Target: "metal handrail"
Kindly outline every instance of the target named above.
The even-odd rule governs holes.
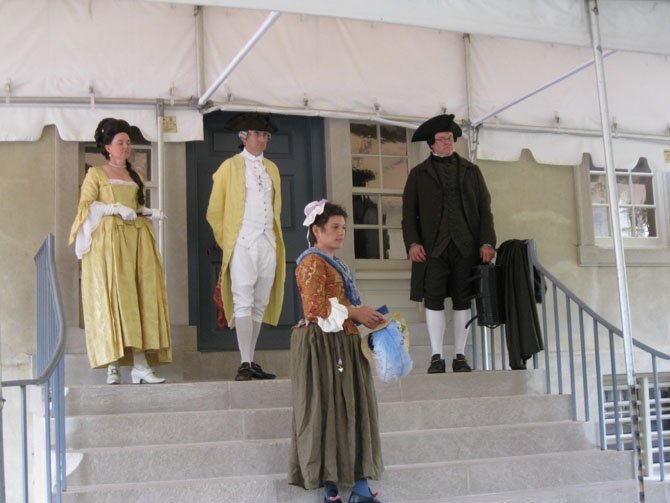
[[[617,357],[622,355],[615,350],[616,343],[623,340],[623,331],[598,314],[540,263],[534,240],[526,240],[531,282],[535,272],[540,275],[541,304],[539,310],[544,346],[544,365],[547,393],[552,393],[552,379],[557,385],[559,394],[564,394],[563,377],[568,372],[572,407],[572,420],[578,420],[578,398],[582,399],[584,421],[590,421],[591,400],[589,394],[589,382],[588,365],[595,371],[600,449],[608,449],[607,439],[608,429],[612,429],[617,450],[626,449],[624,442],[630,440],[630,434],[624,434],[622,412],[627,408],[632,415],[630,400],[622,397],[630,390],[617,381]],[[670,361],[670,355],[633,338],[633,346],[651,359],[651,383],[649,387],[655,390],[654,397],[648,399],[654,401],[656,430],[644,433],[656,437],[660,480],[665,480],[665,464],[663,432],[659,386],[658,360]],[[482,369],[497,368],[497,360],[501,361],[501,369],[506,367],[504,350],[506,346],[505,326],[501,325],[498,329],[490,329],[490,337],[485,326],[481,328],[479,344],[476,336],[472,338],[473,368],[478,368],[480,359]],[[608,364],[612,378],[612,407],[605,405],[604,369]],[[586,340],[587,322],[584,317],[589,317],[592,323],[593,357],[587,360]],[[576,353],[579,353],[582,374],[580,398],[577,384]],[[551,342],[556,353],[555,363],[551,361],[549,350]],[[540,369],[540,363],[534,354],[533,369]],[[609,360],[601,358],[601,349],[609,352]],[[559,311],[559,299],[564,299],[565,311]],[[573,324],[573,310],[578,311],[578,321]],[[566,340],[569,347],[561,349],[561,343]],[[569,365],[567,369],[562,368],[565,357]],[[644,385],[642,379],[637,379],[639,389]],[[575,341],[574,332],[579,332],[579,339]],[[553,318],[553,326],[549,322],[549,312]],[[651,419],[644,417],[648,422],[646,426],[650,427]],[[496,352],[496,344],[501,349]],[[481,343],[481,356],[478,348]],[[642,393],[643,398],[649,393]]]
[[[47,501],[52,502],[51,433],[51,420],[54,419],[54,442],[56,469],[56,501],[61,502],[61,492],[66,489],[64,386],[64,368],[65,324],[62,302],[55,265],[54,238],[53,234],[48,234],[35,257],[37,284],[37,300],[36,304],[37,320],[37,378],[3,381],[1,387],[19,387],[21,394],[21,425],[23,488],[23,501],[27,503],[29,499],[28,479],[27,424],[26,387],[31,386],[44,386],[44,404]],[[1,496],[4,501],[4,479],[3,477]],[[0,467],[1,471],[0,476],[4,477],[4,465]]]

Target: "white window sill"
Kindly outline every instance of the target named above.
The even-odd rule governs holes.
[[[644,249],[636,249],[624,248],[624,254],[626,266],[666,266],[670,265],[670,250],[666,248]],[[578,248],[578,257],[580,265],[585,266],[613,266],[616,264],[615,257],[615,251],[611,248],[605,248],[592,245],[580,245]]]

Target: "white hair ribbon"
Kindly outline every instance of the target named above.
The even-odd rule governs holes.
[[[325,205],[328,202],[325,198],[318,201],[313,201],[307,204],[304,210],[305,218],[302,225],[308,227],[307,235],[308,245],[309,243],[309,229],[311,225],[315,220],[317,216],[323,213]]]

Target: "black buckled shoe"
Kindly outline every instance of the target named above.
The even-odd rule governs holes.
[[[467,362],[466,357],[462,354],[457,354],[456,357],[452,361],[452,368],[453,372],[471,372],[471,368]]]
[[[251,367],[250,369],[252,378],[257,379],[265,380],[270,379],[275,379],[276,375],[271,373],[265,372],[261,367],[261,366],[251,361]]]
[[[349,503],[381,503],[381,500],[377,499],[378,493],[373,493],[370,491],[370,496],[364,496],[352,491],[348,500]]]
[[[441,354],[434,354],[431,359],[430,365],[427,371],[428,374],[437,373],[445,373],[445,366],[446,368],[445,360],[440,358]]]
[[[249,362],[243,362],[238,369],[237,374],[235,378],[236,381],[250,381],[252,378],[252,371]]]

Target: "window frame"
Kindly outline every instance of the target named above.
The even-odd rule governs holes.
[[[632,174],[652,177],[652,183],[657,233],[656,237],[624,237],[623,242],[626,264],[630,266],[648,266],[652,265],[667,266],[670,262],[670,250],[668,244],[669,229],[668,224],[670,220],[668,213],[667,197],[670,187],[670,176],[660,167],[655,166],[649,157],[645,157],[650,171],[649,175],[633,172],[634,166],[615,173],[629,176]],[[595,237],[593,217],[593,206],[591,196],[591,177],[594,167],[590,155],[585,154],[582,159],[582,163],[574,167],[579,236],[578,247],[578,259],[581,266],[615,266],[614,242],[612,237]],[[607,207],[609,216],[609,201],[602,207]]]
[[[377,159],[380,177],[380,187],[359,187],[353,185],[350,167],[348,176],[351,183],[351,193],[352,207],[354,196],[369,196],[377,198],[378,211],[376,224],[354,224],[353,217],[349,225],[352,231],[352,241],[357,230],[376,230],[380,253],[380,258],[361,258],[355,257],[355,261],[366,267],[372,266],[376,263],[388,263],[395,268],[407,262],[407,258],[384,258],[383,254],[384,244],[384,230],[400,232],[402,236],[402,228],[401,223],[394,225],[384,224],[382,220],[382,199],[389,196],[399,198],[402,210],[402,196],[404,189],[404,181],[403,188],[383,188],[384,171],[383,160],[387,158],[405,158],[407,163],[407,176],[413,166],[411,156],[411,131],[403,127],[405,134],[405,155],[397,155],[383,154],[381,142],[381,128],[387,125],[368,121],[349,120],[348,124],[349,132],[349,151],[350,165],[355,157],[366,158],[372,158]],[[352,153],[351,148],[351,124],[359,124],[369,126],[375,126],[378,144],[378,152],[371,154]]]

